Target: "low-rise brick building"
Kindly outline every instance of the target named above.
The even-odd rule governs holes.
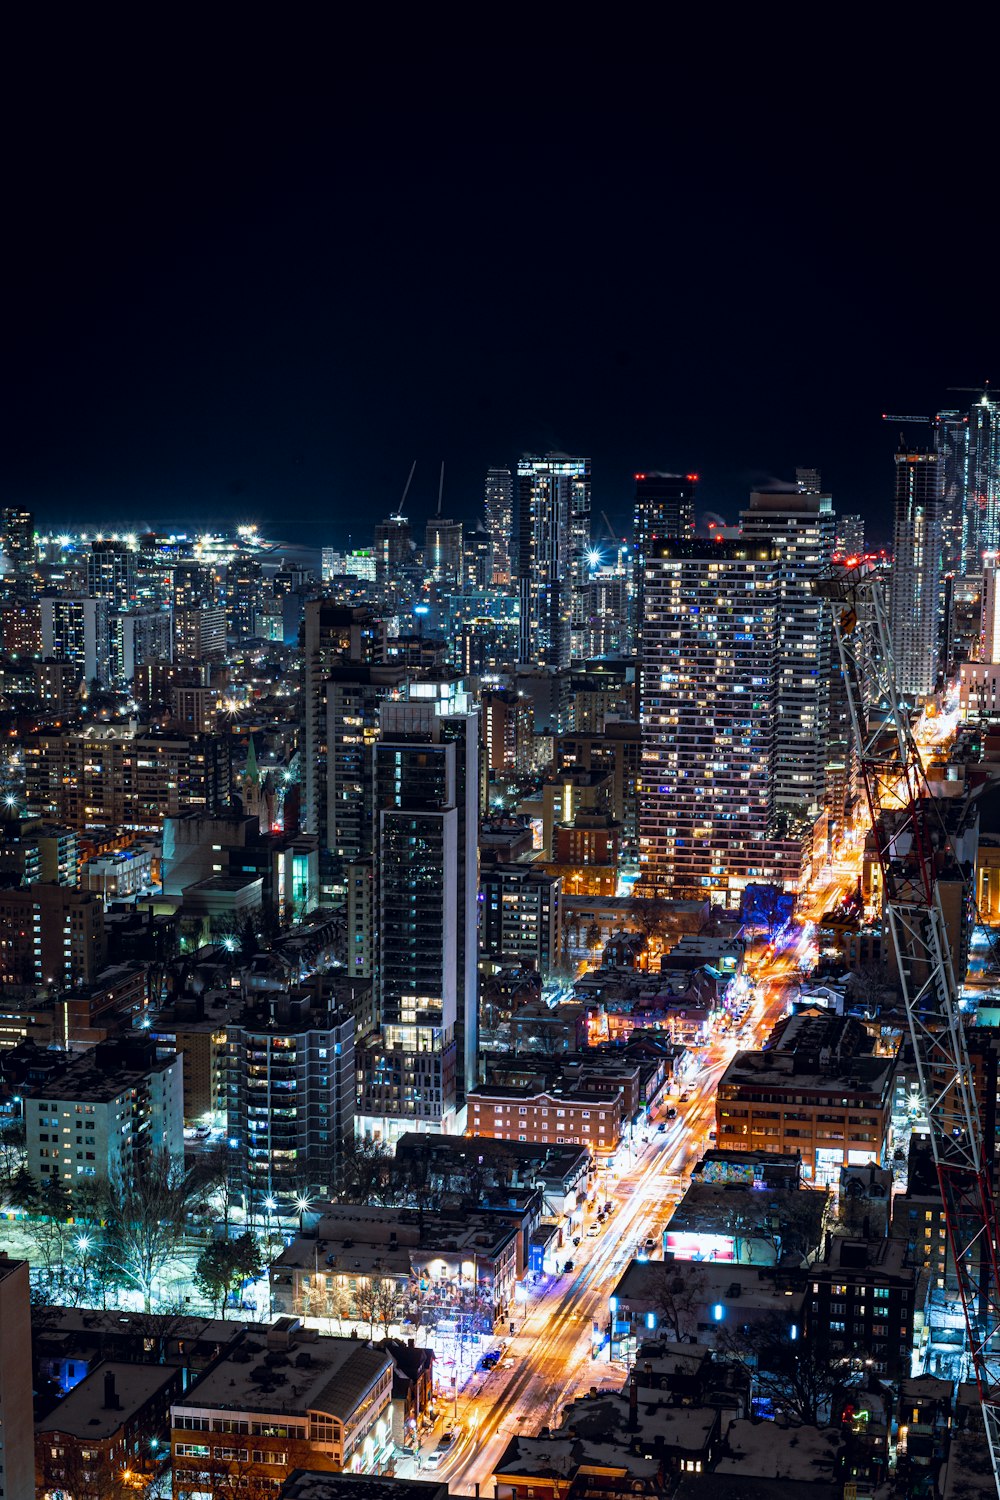
[[[623,1094],[617,1090],[587,1090],[538,1089],[530,1085],[521,1086],[481,1085],[468,1095],[468,1134],[517,1141],[546,1144],[582,1144],[598,1155],[614,1153],[621,1140],[625,1103]]]

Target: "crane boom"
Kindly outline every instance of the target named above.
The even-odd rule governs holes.
[[[984,1138],[938,881],[952,859],[938,809],[930,795],[918,748],[897,692],[883,580],[876,568],[861,566],[834,570],[816,585],[818,593],[830,601],[858,760],[865,789],[883,885],[884,910],[896,958],[901,990],[942,1198],[946,1228],[966,1326],[968,1355],[981,1400],[996,1486],[1000,1494],[1000,1279],[997,1222],[991,1179],[992,1147]]]

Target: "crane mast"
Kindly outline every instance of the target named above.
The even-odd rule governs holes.
[[[946,1229],[966,1327],[968,1355],[981,1400],[995,1483],[1000,1494],[1000,1278],[996,1211],[991,1178],[993,1142],[985,1143],[937,876],[954,863],[938,808],[930,795],[918,747],[897,689],[883,579],[875,568],[864,565],[834,571],[815,586],[833,607],[834,631],[843,672],[856,753],[869,809],[883,891],[884,912],[895,954],[904,1008],[942,1197]]]

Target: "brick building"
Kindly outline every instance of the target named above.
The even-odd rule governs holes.
[[[623,1093],[616,1091],[537,1089],[529,1085],[519,1086],[480,1085],[468,1095],[468,1134],[509,1140],[548,1144],[583,1144],[598,1154],[609,1154],[616,1150],[621,1139],[625,1107]]]

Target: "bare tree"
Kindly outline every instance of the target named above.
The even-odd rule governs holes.
[[[359,1321],[368,1322],[369,1326],[369,1336],[373,1336],[375,1323],[379,1315],[379,1283],[373,1277],[358,1278],[357,1287],[354,1298]]]
[[[695,1338],[706,1295],[704,1275],[694,1262],[665,1261],[655,1286],[654,1299],[659,1315],[659,1323],[677,1342]]]
[[[389,1277],[384,1277],[378,1282],[376,1294],[377,1318],[387,1337],[392,1324],[400,1322],[404,1307],[404,1300],[397,1282]]]
[[[886,965],[881,963],[861,964],[850,974],[850,988],[852,997],[865,1007],[866,1011],[875,1012],[888,986],[888,974]]]
[[[814,1340],[803,1340],[800,1329],[794,1334],[786,1319],[773,1313],[739,1329],[720,1328],[716,1336],[716,1349],[720,1354],[741,1364],[751,1371],[758,1393],[770,1400],[776,1412],[801,1425],[816,1425],[828,1420],[835,1401],[858,1381],[846,1362],[835,1360]]]
[[[185,1228],[186,1214],[195,1201],[191,1183],[164,1155],[156,1159],[143,1171],[138,1171],[125,1183],[106,1183],[102,1209],[106,1227],[102,1253],[106,1270],[112,1278],[141,1294],[144,1311],[150,1312],[157,1285],[166,1267],[179,1249]]]

